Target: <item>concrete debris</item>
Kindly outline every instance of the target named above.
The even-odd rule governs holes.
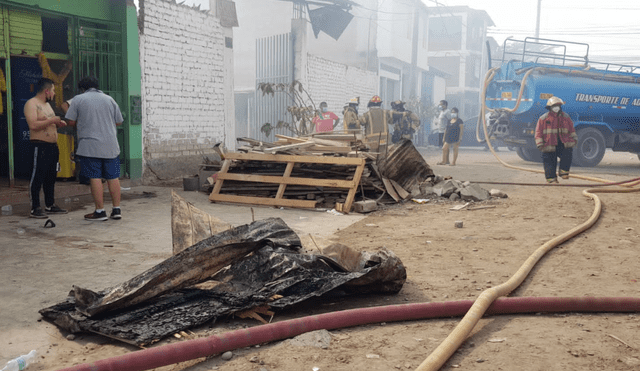
[[[371,212],[377,210],[377,202],[374,200],[368,200],[364,201],[360,201],[354,202],[354,211],[358,213],[366,213]]]
[[[477,184],[471,183],[468,181],[463,182],[453,179],[449,179],[445,180],[442,180],[434,184],[429,182],[422,183],[420,187],[423,197],[432,196],[445,197],[452,201],[456,201],[460,199],[467,201],[475,201],[475,202],[488,200],[489,198],[493,197],[489,192]],[[502,193],[497,196],[502,198],[506,197],[506,194]],[[438,175],[433,180],[435,181],[438,179]]]
[[[230,351],[226,351],[228,352],[223,353],[221,357],[224,360],[231,360],[233,356],[233,353]]]
[[[489,192],[484,189],[477,184],[472,184],[467,187],[460,189],[460,195],[462,200],[471,201],[484,201],[490,198]]]
[[[331,343],[331,334],[326,330],[319,330],[302,334],[293,338],[294,339],[289,340],[289,344],[293,346],[302,346],[315,347],[324,349],[328,349],[328,348]]]
[[[496,189],[491,189],[489,192],[491,196],[491,197],[500,198],[508,198],[508,195],[503,191]]]

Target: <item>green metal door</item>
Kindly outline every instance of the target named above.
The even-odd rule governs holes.
[[[77,36],[77,42],[78,64],[77,68],[79,80],[88,75],[94,75],[99,81],[100,90],[112,97],[118,103],[126,122],[127,102],[125,98],[124,68],[122,35],[121,26],[79,20],[76,28]],[[125,144],[124,128],[120,126],[117,131],[118,139],[121,150],[121,173],[125,174],[125,161],[128,157]]]

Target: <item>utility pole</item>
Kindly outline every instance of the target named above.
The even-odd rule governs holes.
[[[541,4],[542,0],[538,0],[537,9],[537,17],[536,24],[535,37],[538,38],[539,38],[540,32],[540,26],[541,8]]]
[[[419,7],[421,3],[420,0],[416,0],[415,2],[413,26],[412,43],[411,65],[410,74],[410,90],[409,95],[406,99],[411,99],[414,95],[418,95],[415,92],[416,88],[417,78],[416,74],[417,68],[418,49],[419,29],[419,22],[420,16]]]

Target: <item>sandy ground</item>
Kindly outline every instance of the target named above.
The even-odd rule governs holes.
[[[483,185],[486,189],[499,188],[507,192],[510,198],[482,203],[494,207],[473,211],[452,211],[453,202],[405,203],[363,216],[338,216],[310,211],[255,208],[256,218],[279,215],[301,235],[310,249],[309,233],[314,234],[321,245],[336,241],[365,251],[385,246],[402,258],[409,276],[401,293],[391,296],[361,296],[317,301],[276,314],[275,321],[345,309],[396,304],[474,299],[486,288],[504,283],[541,244],[589,218],[595,203],[581,194],[581,188]],[[59,227],[44,230],[40,222],[18,216],[0,217],[1,273],[0,329],[4,335],[0,341],[0,362],[37,348],[40,362],[27,370],[53,370],[130,352],[137,348],[98,336],[83,333],[68,341],[65,333],[39,318],[37,310],[62,300],[73,284],[98,289],[122,282],[171,255],[168,188],[136,187],[124,202],[125,218],[119,222],[93,223],[82,221],[82,200],[78,200],[77,210],[55,220]],[[443,369],[506,370],[640,370],[640,317],[637,313],[567,314],[508,315],[485,317]],[[324,348],[294,346],[288,340],[234,351],[232,359],[224,362],[219,355],[164,367],[158,370],[263,370],[414,370],[456,326],[458,318],[384,323],[332,331],[330,344]],[[640,296],[640,223],[640,197],[636,194],[601,194],[604,205],[602,216],[593,228],[556,248],[544,257],[511,296],[523,297]],[[541,183],[543,176],[503,168],[485,151],[463,150],[457,167],[434,166],[434,172],[461,180]],[[575,173],[592,174],[615,181],[637,176],[640,162],[629,154],[608,153],[602,165],[595,169],[573,169]],[[250,208],[208,203],[204,194],[181,192],[187,199],[203,209],[236,225],[250,221]],[[191,331],[198,337],[259,325],[256,321],[230,318]],[[501,151],[500,155],[513,164],[526,165],[511,152]],[[424,153],[429,164],[436,164],[439,155],[435,150]],[[141,191],[155,192],[157,197],[145,198]],[[582,180],[572,179],[564,184],[585,184]],[[454,227],[455,220],[464,222],[462,230]],[[158,345],[185,340],[172,339]]]

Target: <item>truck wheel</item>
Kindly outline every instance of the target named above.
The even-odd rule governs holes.
[[[573,161],[575,165],[582,167],[594,167],[598,165],[604,156],[606,147],[605,142],[605,138],[599,130],[594,128],[588,127],[577,131],[578,140],[576,146],[573,150]]]
[[[542,163],[542,153],[536,148],[521,147],[517,147],[516,151],[519,157],[522,159],[526,161]]]

